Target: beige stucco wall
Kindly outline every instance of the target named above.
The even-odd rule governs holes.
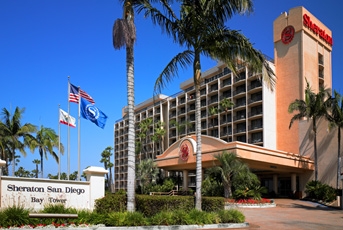
[[[308,11],[302,7],[296,7],[282,14],[274,21],[274,49],[276,72],[278,79],[276,87],[277,123],[277,149],[283,150],[288,152],[299,153],[299,147],[301,144],[299,141],[298,123],[294,123],[291,129],[287,128],[293,115],[288,113],[288,106],[296,99],[304,99],[304,90],[306,86],[306,78],[312,89],[317,93],[319,86],[319,64],[318,53],[324,55],[324,86],[331,88],[332,84],[331,55],[331,51],[332,47],[319,36],[303,24],[303,14],[308,15],[313,23],[323,30],[330,36],[332,36],[331,31],[322,23]],[[295,31],[293,40],[288,44],[284,44],[281,40],[281,34],[284,28],[289,25],[293,26]]]
[[[337,169],[338,155],[338,151],[337,128],[329,129],[328,126],[328,122],[324,119],[320,119],[317,124],[317,141],[318,163],[318,180],[322,182],[330,185],[336,188]],[[309,157],[314,160],[314,136],[312,130],[312,120],[308,121],[301,121],[299,125],[299,140],[301,144],[300,147],[300,154],[305,157]],[[314,173],[312,173],[309,178],[309,180],[314,180]],[[342,187],[341,180],[340,182],[340,187]]]

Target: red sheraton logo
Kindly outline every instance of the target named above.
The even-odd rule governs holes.
[[[312,22],[310,16],[309,16],[306,14],[304,14],[303,17],[303,22],[304,26],[308,27],[311,31],[317,35],[318,35],[331,46],[333,45],[333,41],[332,37],[328,35],[325,31],[326,30],[321,29],[319,26]]]
[[[181,160],[186,161],[188,160],[189,154],[189,150],[190,152],[188,145],[185,143],[183,143],[180,148],[179,155]]]
[[[287,26],[287,28],[286,26],[282,32],[281,37],[281,39],[284,44],[288,44],[293,40],[295,31],[293,26]]]

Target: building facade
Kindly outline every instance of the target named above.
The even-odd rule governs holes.
[[[331,88],[332,84],[331,63],[332,37],[331,31],[303,7],[296,7],[285,13],[281,14],[274,22],[274,49],[275,61],[270,60],[270,65],[274,70],[277,76],[277,83],[273,92],[261,81],[262,73],[253,73],[245,63],[238,64],[238,77],[234,75],[223,63],[219,63],[214,67],[202,73],[203,81],[201,88],[201,124],[203,164],[204,169],[214,165],[214,154],[220,154],[223,150],[234,152],[258,175],[263,185],[267,187],[269,191],[282,195],[297,192],[301,196],[307,181],[313,179],[313,144],[311,140],[310,122],[305,121],[297,122],[289,130],[289,125],[292,115],[288,113],[288,105],[296,99],[304,99],[304,92],[307,80],[316,93],[321,85]],[[181,92],[171,96],[159,95],[135,106],[136,137],[138,154],[137,161],[146,158],[154,158],[159,167],[169,172],[181,172],[183,179],[182,188],[195,188],[195,92],[193,78],[180,84]],[[128,123],[124,107],[123,112],[123,118],[117,121],[114,128],[115,144],[115,190],[126,189],[127,185],[127,145]],[[321,169],[337,164],[337,154],[333,154],[337,148],[335,138],[327,139],[325,121],[321,121],[320,126],[326,132],[320,133],[318,142],[321,148],[319,165]],[[337,170],[319,170],[320,178],[325,182],[333,185],[336,178]],[[229,100],[235,104],[229,108],[223,107],[223,100]],[[331,131],[330,135],[335,136],[335,132]],[[164,125],[162,130],[160,126],[162,121]]]

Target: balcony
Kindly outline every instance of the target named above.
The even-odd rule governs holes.
[[[234,129],[233,132],[235,134],[239,133],[243,133],[246,132],[246,128],[245,127],[243,128]]]
[[[243,93],[245,93],[246,92],[245,87],[244,89],[240,89],[236,90],[233,92],[233,96]]]
[[[248,127],[249,132],[250,131],[255,130],[259,130],[263,128],[263,125],[261,124],[255,124],[257,125],[252,125]]]
[[[248,116],[249,118],[255,116],[262,115],[262,110],[257,110],[259,111],[255,111],[249,112]]]
[[[257,88],[261,88],[262,87],[262,83],[260,82],[258,83],[256,82],[248,86],[248,90],[251,90]]]
[[[248,102],[250,104],[254,103],[255,102],[262,101],[262,95],[260,95],[249,99]]]
[[[246,118],[246,115],[244,114],[236,116],[233,117],[233,121],[235,121],[242,120]]]
[[[248,140],[248,143],[253,144],[259,144],[263,142],[263,138],[252,138]]]

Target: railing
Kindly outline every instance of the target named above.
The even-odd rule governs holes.
[[[150,192],[150,195],[163,195],[168,196],[183,195],[188,195],[189,192],[187,191],[182,191],[172,190],[169,192]]]

